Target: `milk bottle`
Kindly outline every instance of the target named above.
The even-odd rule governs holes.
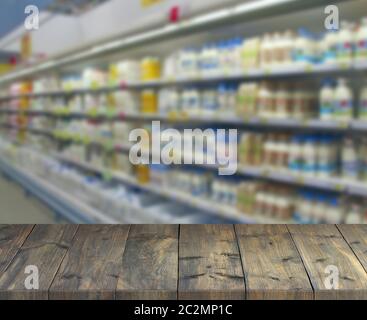
[[[359,119],[363,120],[367,120],[367,82],[365,82],[365,84],[361,91],[360,96],[359,104],[359,108],[358,113]]]
[[[361,24],[359,28],[358,32],[356,36],[356,59],[360,60],[367,59],[367,17],[365,17],[361,20]]]
[[[331,81],[327,80],[325,80],[323,84],[323,86],[320,92],[319,102],[320,104],[320,119],[323,120],[329,120],[333,118],[334,108],[334,90],[331,85]]]
[[[360,171],[359,160],[358,151],[357,153],[356,147],[352,139],[348,138],[347,137],[344,141],[342,151],[342,173],[344,178],[354,180],[358,179]]]
[[[336,63],[337,55],[338,33],[335,31],[330,31],[325,35],[324,42],[323,63],[328,64]]]
[[[341,25],[341,29],[338,33],[337,50],[337,58],[338,62],[343,63],[350,63],[352,59],[353,55],[353,49],[354,39],[353,30],[352,32],[353,25],[347,22],[343,21]]]
[[[337,87],[335,91],[335,107],[336,115],[337,119],[342,120],[348,120],[352,119],[353,115],[353,95],[352,91],[347,85],[347,81],[344,79],[340,78],[339,80],[338,78],[338,83]]]

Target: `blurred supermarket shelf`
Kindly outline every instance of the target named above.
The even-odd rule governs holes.
[[[10,163],[4,159],[0,157],[0,170],[22,186],[29,192],[46,203],[49,207],[69,221],[75,223],[103,223],[110,224],[117,223],[119,222],[90,207],[68,193],[58,188],[53,185],[29,172],[26,171]]]
[[[103,56],[109,53],[135,48],[141,45],[147,45],[148,43],[177,38],[194,32],[207,31],[218,26],[229,25],[241,21],[252,21],[257,19],[273,17],[282,14],[328,5],[330,1],[324,0],[281,0],[275,1],[261,0],[243,3],[230,7],[202,14],[173,23],[169,23],[162,26],[139,33],[130,35],[126,37],[113,39],[107,42],[97,44],[73,51],[67,52],[60,56],[51,58],[34,65],[20,68],[10,73],[0,77],[0,84],[31,76],[35,74],[53,70],[68,65],[76,64],[81,61]],[[334,3],[343,2],[346,0],[335,0]]]
[[[123,173],[98,167],[85,162],[61,155],[56,154],[55,158],[65,162],[79,167],[89,171],[104,175],[108,175],[115,180],[154,194],[176,201],[183,204],[188,205],[214,215],[224,218],[232,219],[242,223],[289,223],[289,221],[285,222],[251,215],[246,215],[235,208],[227,206],[222,206],[218,204],[214,204],[208,200],[187,194],[164,187],[147,184],[140,184],[135,178]]]
[[[305,130],[303,129],[323,131],[367,131],[367,121],[363,120],[340,121],[334,120],[306,119],[302,120],[298,119],[283,119],[255,117],[243,118],[232,116],[215,116],[191,115],[176,113],[164,114],[151,114],[137,113],[133,114],[121,113],[116,113],[112,114],[107,112],[95,114],[79,112],[61,112],[34,110],[28,110],[0,109],[0,113],[7,113],[11,114],[20,113],[28,114],[34,116],[44,116],[66,118],[74,118],[99,120],[124,121],[160,121],[170,123],[180,123],[211,124],[213,123],[225,125],[234,125],[238,127],[259,127],[280,128],[297,130],[298,129]]]
[[[237,174],[278,182],[294,185],[315,188],[327,191],[340,192],[356,196],[367,197],[367,182],[351,181],[336,177],[328,178],[321,178],[317,176],[310,176],[294,174],[285,169],[279,169],[275,170],[270,168],[239,165],[237,170]],[[25,129],[35,133],[49,136],[58,139],[70,141],[81,142],[85,144],[94,145],[109,150],[113,150],[119,152],[128,153],[131,147],[127,144],[116,144],[104,142],[92,141],[82,142],[83,138],[75,139],[71,137],[58,137],[53,131],[27,128]],[[72,160],[75,165],[81,165],[85,167],[89,170],[96,171],[99,173],[106,171],[102,168],[96,168],[82,162],[76,162]],[[218,170],[219,166],[217,165],[207,165],[197,165],[211,170]],[[141,185],[129,177],[125,177],[127,182],[132,183],[137,186],[141,187]],[[62,161],[71,161],[69,158],[62,157]],[[146,188],[156,191],[151,187],[143,186]],[[166,194],[172,191],[169,190],[163,192]],[[13,128],[18,128],[15,126],[10,126]],[[182,201],[186,201],[188,199],[182,199]],[[171,197],[175,197],[174,195],[170,195]],[[113,173],[115,174],[119,175],[119,173]],[[10,125],[4,125],[8,127]]]
[[[15,95],[1,96],[0,101],[7,101],[15,99],[26,98],[54,97],[75,95],[92,94],[99,94],[121,90],[155,88],[170,86],[178,86],[195,85],[215,83],[226,81],[251,81],[258,80],[287,78],[296,77],[300,77],[304,78],[310,76],[330,75],[337,76],[347,75],[356,72],[363,72],[367,70],[367,61],[361,61],[348,64],[328,64],[297,66],[283,66],[279,69],[275,68],[261,69],[250,69],[240,73],[226,74],[215,76],[211,76],[187,78],[164,79],[160,79],[152,81],[130,82],[125,82],[118,85],[95,88],[90,88],[70,90],[64,90],[44,92],[30,93]]]

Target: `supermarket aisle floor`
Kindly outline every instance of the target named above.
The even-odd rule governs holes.
[[[0,224],[16,224],[20,223],[25,224],[50,224],[60,222],[55,220],[54,215],[48,208],[35,198],[31,196],[27,197],[22,188],[13,182],[4,178],[0,172]]]

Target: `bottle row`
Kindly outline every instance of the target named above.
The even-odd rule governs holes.
[[[305,134],[298,134],[294,135],[284,134],[270,134],[244,133],[241,137],[239,147],[239,160],[242,164],[266,168],[273,170],[286,170],[297,175],[302,175],[320,178],[340,177],[344,179],[353,181],[360,180],[367,181],[367,142],[366,138],[354,139],[335,135]]]
[[[313,119],[343,121],[348,121],[355,117],[362,120],[367,120],[367,83],[357,90],[349,85],[347,80],[340,78],[334,87],[335,80],[326,79],[319,91],[309,84],[304,82],[297,82],[292,84],[281,82],[270,82],[234,84],[222,84],[203,88],[191,87],[186,89],[166,88],[158,91],[152,90],[144,90],[140,93],[125,91],[101,94],[88,94],[84,96],[76,96],[69,100],[66,106],[63,99],[40,98],[31,100],[29,110],[48,111],[56,111],[61,108],[73,112],[83,113],[113,111],[117,113],[133,114],[142,113],[168,115],[172,113],[183,114],[190,116],[208,116],[239,117],[243,119],[250,117],[256,117],[268,119]],[[22,100],[13,100],[9,103],[3,102],[0,107],[16,109],[28,109],[22,105]]]
[[[255,219],[259,217],[269,218],[281,222],[287,222],[291,220],[297,223],[366,223],[367,205],[365,199],[341,196],[334,193],[301,188],[289,187],[282,184],[269,183],[238,177],[220,177],[211,172],[199,168],[191,169],[178,168],[163,165],[135,166],[131,165],[128,155],[123,153],[107,153],[97,147],[88,147],[78,144],[68,144],[58,151],[60,155],[77,162],[86,163],[95,168],[109,168],[135,178],[141,184],[147,184],[167,190],[173,190],[202,199],[206,200],[215,207],[226,207],[234,209],[247,215],[253,215]],[[311,146],[304,145],[300,152],[304,158],[297,166],[291,165],[289,170],[293,170],[297,167],[296,173],[303,168],[308,169],[301,174],[314,174],[309,171],[309,162],[306,158],[310,156]],[[277,151],[275,145],[272,151],[264,151],[264,159],[270,163],[270,168],[277,168],[279,160],[288,158]],[[44,150],[40,152],[52,152],[55,146],[46,145],[44,137],[31,135],[27,137],[26,146],[44,146]],[[317,153],[320,158],[336,154],[335,145],[327,150],[329,144],[320,147]],[[349,176],[352,167],[350,161],[350,154],[347,149],[343,153],[346,158],[341,164],[349,178],[356,179]],[[319,173],[322,177],[329,176],[330,170],[323,170]],[[256,152],[247,152],[247,159],[240,159],[248,161],[250,155],[256,158]],[[287,163],[291,161],[292,154],[288,160],[279,161],[287,168]],[[318,137],[324,141],[332,137]],[[320,161],[316,168],[322,168]],[[252,158],[252,165],[256,159]],[[348,145],[348,140],[343,142]],[[301,137],[305,139],[312,137]],[[245,155],[240,152],[240,156]]]
[[[175,52],[165,57],[146,57],[139,60],[124,60],[110,65],[107,71],[96,68],[86,68],[81,75],[72,75],[60,79],[56,76],[52,75],[34,80],[33,83],[26,84],[16,83],[11,86],[8,93],[12,95],[32,92],[36,93],[61,90],[91,89],[128,82],[134,82],[176,78],[187,78],[219,76],[231,74],[238,74],[252,68],[266,69],[270,68],[281,69],[292,66],[317,66],[323,64],[348,64],[355,60],[367,60],[367,18],[363,18],[359,24],[343,21],[338,31],[333,30],[318,35],[302,28],[297,32],[289,30],[245,39],[238,37],[213,43],[208,43],[196,48],[186,48]]]
[[[214,164],[222,160],[217,157],[223,154],[226,160],[233,163],[238,161],[241,165],[259,167],[271,170],[284,170],[293,174],[318,178],[325,178],[338,177],[353,181],[367,181],[367,138],[335,134],[294,134],[278,132],[274,133],[264,132],[240,131],[238,137],[225,136],[222,141],[210,136],[207,137],[207,147],[204,151],[207,160]],[[48,117],[34,117],[31,121],[27,120],[27,124],[32,128],[51,132],[57,137],[87,143],[95,142],[105,146],[108,150],[119,146],[127,147],[130,133],[133,129],[142,127],[138,123],[130,122],[93,122],[86,120],[61,120],[55,121]],[[6,121],[15,126],[19,125],[19,118],[11,115]],[[184,155],[182,150],[175,150],[175,155],[179,157]],[[164,139],[164,125],[161,129],[161,139]],[[178,145],[185,145],[185,141],[181,141]],[[145,128],[150,132],[151,128],[147,126]],[[163,143],[159,146],[163,149],[165,144]],[[183,133],[181,139],[186,139]],[[193,154],[194,160],[197,155]]]

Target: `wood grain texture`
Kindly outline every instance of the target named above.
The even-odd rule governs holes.
[[[5,271],[12,260],[34,227],[33,225],[0,225],[0,278],[3,272]]]
[[[48,299],[48,290],[57,271],[61,264],[66,252],[69,247],[77,229],[77,225],[36,225],[8,267],[6,272],[0,277],[0,299]],[[37,266],[39,271],[39,290],[27,290],[25,287],[25,281],[28,275],[25,272],[25,268],[30,265]]]
[[[245,299],[245,283],[239,251],[233,225],[182,225],[180,230],[179,249],[179,282],[178,299]]]
[[[313,291],[304,266],[286,226],[284,225],[236,225],[236,230],[246,282],[247,299],[257,300],[264,299],[313,299]]]
[[[122,258],[129,229],[129,225],[83,225],[80,226],[57,274],[50,289],[49,295],[49,299],[114,299],[119,274],[122,264]]]
[[[363,266],[367,273],[367,225],[338,225],[337,227],[342,234],[345,239]]]
[[[315,294],[315,299],[367,299],[367,274],[358,260],[338,230],[335,225],[289,225],[288,227],[304,263],[312,284]],[[338,268],[339,278],[339,282],[338,289],[327,289],[326,284],[329,284],[328,277],[329,275],[327,267],[334,266]]]
[[[179,226],[175,225],[133,225],[130,230],[123,257],[122,263],[122,267],[116,291],[116,299],[146,299],[150,300],[161,299],[177,299],[178,251],[178,234]]]

